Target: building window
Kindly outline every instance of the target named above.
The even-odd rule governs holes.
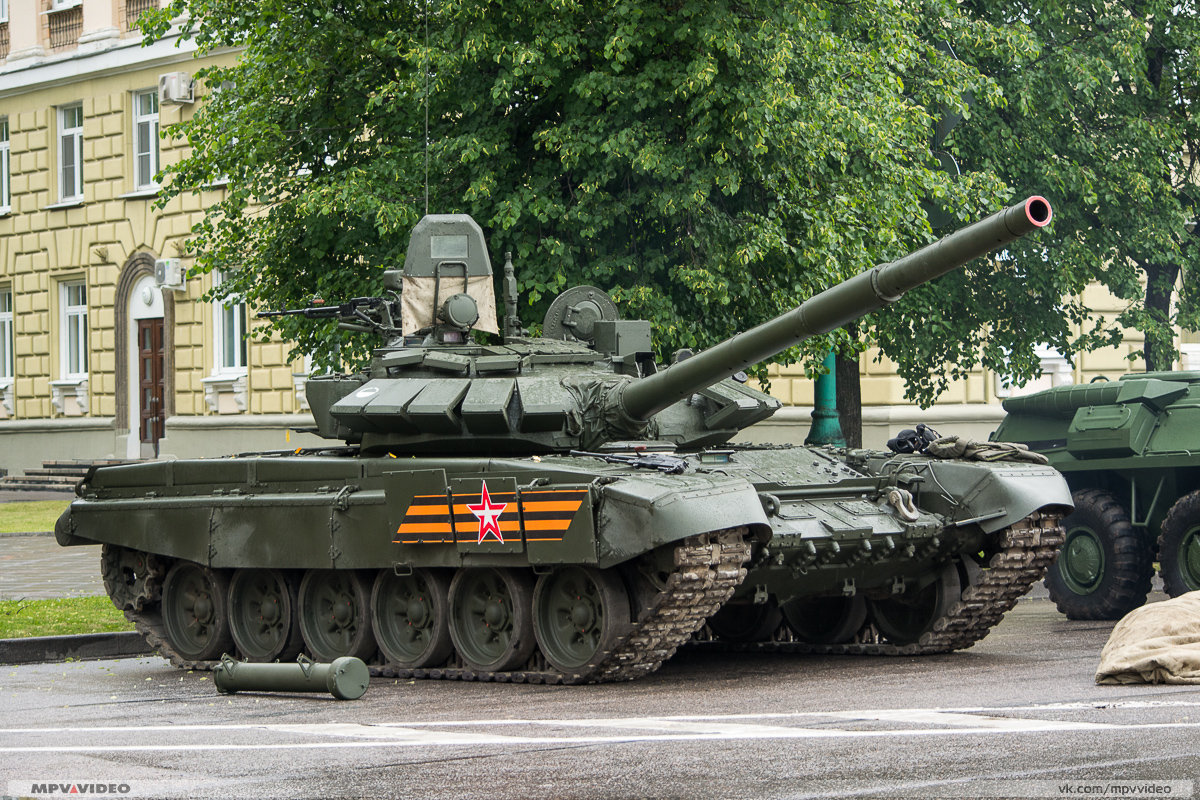
[[[13,316],[13,294],[11,288],[2,288],[0,292],[0,418],[11,418],[14,412],[13,387],[15,372]]]
[[[9,19],[8,0],[0,0],[0,23],[7,23]]]
[[[0,118],[0,213],[8,213],[11,209],[11,198],[10,181],[11,177],[10,158],[9,124],[7,118]]]
[[[246,304],[232,297],[214,304],[216,357],[215,374],[244,373],[247,365],[246,330]],[[216,281],[220,283],[221,277],[217,274]]]
[[[159,168],[159,114],[157,89],[134,93],[134,157],[135,189],[157,188],[155,176]]]
[[[125,7],[126,29],[130,31],[136,30],[138,19],[143,12],[147,10],[157,8],[158,5],[157,0],[126,0]]]
[[[83,23],[81,0],[52,0],[51,13],[47,20],[50,47],[51,51],[59,51],[76,46],[82,33]]]
[[[88,372],[87,305],[86,284],[81,281],[60,284],[61,311],[61,372],[64,379],[86,378]]]
[[[14,343],[13,320],[13,294],[11,289],[0,289],[0,382],[13,379],[15,372],[15,366],[13,353]]]
[[[59,150],[60,200],[65,201],[82,199],[83,125],[82,105],[77,104],[60,108],[58,112],[59,122]]]
[[[246,304],[236,297],[231,297],[213,303],[214,315],[214,336],[215,354],[213,375],[201,380],[204,389],[206,402],[211,411],[218,414],[245,413],[248,409],[248,383],[246,334],[247,330]],[[214,285],[219,285],[223,276],[214,272]]]

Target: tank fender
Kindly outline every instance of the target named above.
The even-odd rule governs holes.
[[[75,525],[69,505],[55,522],[54,532],[57,543],[61,546],[71,546],[96,544],[96,542],[78,536],[74,534]]]
[[[945,514],[956,524],[977,523],[987,534],[999,531],[1039,510],[1057,510],[1066,513],[1073,509],[1070,489],[1064,477],[1053,467],[1015,462],[983,462],[923,458],[910,464],[926,479],[919,485],[918,506]],[[947,507],[942,499],[947,496],[961,498],[957,505]]]
[[[750,482],[743,479],[721,475],[672,476],[668,479],[641,475],[627,478],[602,486],[598,511],[599,566],[603,568],[623,562],[663,545],[679,541],[695,534],[746,525],[758,536],[769,537],[770,527],[758,493]]]

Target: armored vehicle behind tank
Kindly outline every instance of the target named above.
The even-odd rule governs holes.
[[[1172,596],[1200,589],[1200,372],[1160,372],[1125,375],[1120,380],[1060,387],[1004,401],[1007,415],[992,438],[1021,442],[1046,455],[1070,484],[1076,509],[1065,521],[1065,542],[1057,562],[1047,575],[1047,586],[1060,611],[1073,619],[1117,619],[1145,602],[1157,559],[1165,589]]]
[[[1032,198],[906,257],[863,273],[763,325],[666,367],[654,361],[649,323],[619,319],[613,302],[596,287],[573,287],[551,304],[540,338],[528,337],[519,323],[512,265],[505,263],[505,336],[495,344],[476,343],[477,330],[498,335],[491,266],[482,232],[468,216],[426,216],[412,234],[403,271],[386,273],[387,296],[284,312],[340,319],[343,326],[384,338],[364,373],[312,377],[307,392],[320,435],[339,443],[326,449],[103,467],[90,472],[55,530],[62,545],[102,544],[102,571],[111,599],[158,649],[179,666],[211,668],[224,651],[258,662],[292,658],[302,650],[318,661],[356,655],[386,675],[570,683],[629,679],[648,673],[690,639],[847,652],[926,653],[965,647],[982,637],[1047,566],[1060,540],[1059,517],[1071,506],[1065,483],[1047,467],[945,460],[871,452],[728,444],[739,431],[775,412],[778,401],[745,385],[741,371],[810,336],[836,328],[899,297],[903,292],[1048,223],[1051,211],[1044,199]]]

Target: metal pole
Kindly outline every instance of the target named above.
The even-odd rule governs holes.
[[[836,355],[831,351],[822,362],[827,372],[818,376],[814,385],[814,409],[812,413],[812,424],[804,445],[831,445],[845,448],[846,442],[841,427],[836,404],[837,393],[835,368],[836,364]]]

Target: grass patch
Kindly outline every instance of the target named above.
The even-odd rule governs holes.
[[[41,636],[67,635],[134,630],[133,626],[106,596],[36,600],[0,600],[0,638],[21,638]]]
[[[73,498],[62,500],[32,501],[0,503],[0,533],[48,532],[53,530],[55,522],[73,499]]]

